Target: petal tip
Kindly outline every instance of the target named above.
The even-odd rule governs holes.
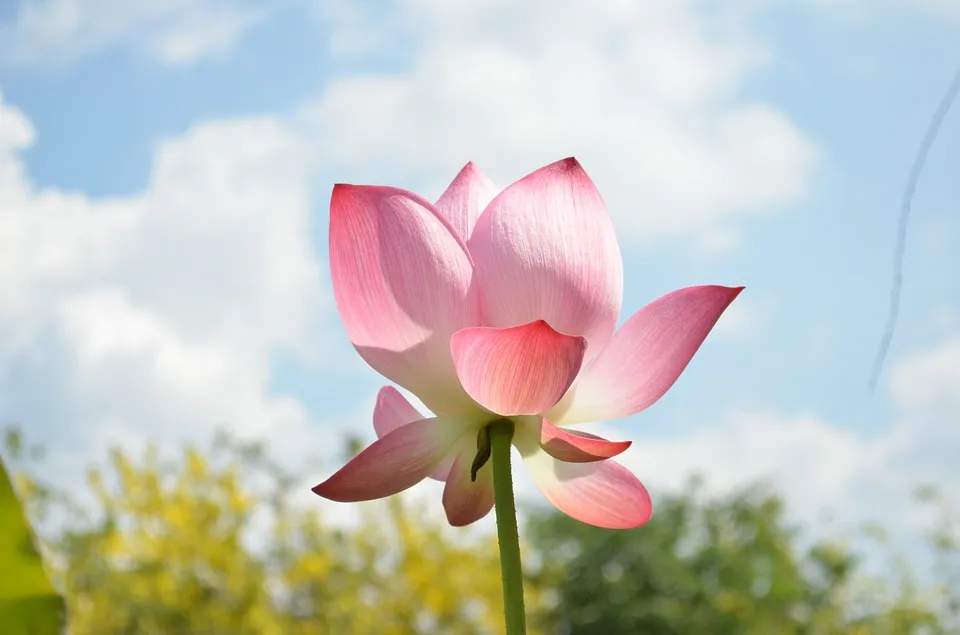
[[[649,522],[652,517],[652,512],[644,515],[630,522],[625,522],[622,526],[610,527],[610,529],[619,530],[628,530],[640,528]]]
[[[334,183],[331,193],[331,197],[333,198],[347,193],[351,190],[355,189],[359,186],[353,184],[345,183]]]
[[[527,324],[526,326],[532,330],[545,330],[551,332],[560,333],[552,328],[548,322],[544,319],[538,319],[534,321]],[[518,326],[513,328],[519,328]],[[521,327],[524,325],[520,325]]]
[[[457,515],[450,515],[448,512],[447,517],[448,524],[452,527],[460,528],[468,526],[477,520],[475,519],[471,519],[465,516]]]
[[[635,499],[624,501],[624,513],[615,519],[611,518],[610,522],[599,525],[609,529],[620,530],[625,530],[636,529],[646,524],[651,520],[653,513],[653,506],[651,498],[648,491],[644,485],[638,481],[639,490]]]
[[[545,173],[563,174],[565,175],[570,174],[565,178],[570,178],[579,179],[586,175],[586,172],[579,160],[572,156],[553,162],[532,174]]]
[[[524,325],[512,328],[528,328],[532,331],[537,332],[542,331],[552,337],[559,339],[564,339],[568,338],[576,342],[585,349],[588,342],[586,337],[581,335],[573,335],[566,333],[554,328],[549,322],[544,319],[539,319]]]
[[[567,463],[588,463],[612,458],[624,452],[632,445],[632,441],[610,441],[601,437],[580,431],[566,430],[550,423],[547,419],[542,419],[541,424],[541,431],[540,446],[547,454],[560,461]]]
[[[329,500],[333,500],[328,496],[329,492],[326,486],[329,482],[329,478],[327,480],[320,483],[311,488],[311,491],[318,496],[325,498]]]
[[[349,206],[349,200],[357,195],[358,190],[360,190],[366,186],[344,183],[335,183],[332,189],[330,199],[330,212],[332,221],[334,215],[339,214]]]
[[[478,177],[485,177],[477,164],[473,160],[467,161],[459,171],[454,179],[454,182],[460,181],[464,179],[470,179]]]
[[[380,388],[377,394],[376,403],[378,407],[384,403],[388,399],[402,397],[398,390],[392,386],[387,385]]]
[[[738,298],[741,293],[745,290],[745,286],[737,286],[733,287],[729,286],[718,286],[717,289],[722,291],[726,296],[726,307],[733,303],[732,302]]]
[[[335,475],[323,482],[311,488],[311,491],[318,496],[327,500],[340,503],[346,503],[361,502],[384,497],[388,495],[369,495],[363,494],[341,487],[335,482],[331,483],[335,479],[337,475]]]
[[[371,498],[352,496],[336,483],[339,472],[333,475],[324,481],[311,488],[311,491],[318,496],[331,501],[343,503],[356,502],[367,500]]]

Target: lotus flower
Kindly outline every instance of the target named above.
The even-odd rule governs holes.
[[[572,157],[541,168],[499,192],[477,167],[469,162],[435,204],[399,188],[337,184],[331,196],[329,247],[334,296],[348,336],[363,359],[380,374],[417,396],[434,416],[424,416],[392,386],[381,389],[373,416],[378,439],[312,491],[325,498],[346,503],[395,495],[429,477],[444,481],[443,504],[450,525],[465,526],[489,514],[494,502],[492,471],[484,456],[484,432],[489,423],[505,418],[515,423],[513,441],[540,492],[561,511],[588,524],[609,528],[631,528],[644,524],[653,513],[649,493],[632,473],[612,459],[630,446],[630,441],[611,441],[565,426],[630,416],[652,405],[673,385],[720,316],[743,288],[696,286],[669,293],[634,314],[617,330],[623,283],[622,260],[610,218],[594,184],[578,162]]]

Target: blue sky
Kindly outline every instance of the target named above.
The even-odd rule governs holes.
[[[346,340],[330,297],[326,256],[326,205],[334,181],[392,183],[435,198],[466,160],[475,160],[500,186],[565,155],[578,156],[608,201],[626,259],[624,318],[660,294],[685,285],[711,283],[748,286],[676,386],[650,411],[596,429],[637,441],[624,458],[653,489],[675,487],[692,471],[705,471],[718,490],[766,475],[775,480],[802,521],[828,506],[848,520],[876,519],[913,529],[905,507],[911,486],[934,479],[960,503],[960,479],[951,463],[960,451],[960,178],[960,112],[946,118],[913,203],[900,322],[880,386],[870,395],[865,384],[886,317],[896,219],[904,180],[927,122],[960,59],[960,8],[951,0],[660,2],[490,2],[294,0],[269,5],[238,0],[207,0],[136,7],[120,0],[19,0],[0,6],[0,416],[19,423],[51,450],[52,474],[65,480],[111,445],[203,439],[222,424],[242,435],[266,437],[280,455],[294,462],[339,451],[339,431],[372,435],[369,418],[380,379],[357,358]],[[304,479],[320,478],[336,466],[327,460]]]

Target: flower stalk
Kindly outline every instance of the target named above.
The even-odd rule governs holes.
[[[488,429],[491,448],[494,486],[494,499],[500,555],[506,631],[506,635],[525,635],[526,631],[522,570],[516,510],[511,469],[511,444],[514,432],[514,423],[506,419],[502,419],[491,424]]]

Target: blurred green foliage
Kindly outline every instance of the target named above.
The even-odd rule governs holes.
[[[315,505],[293,505],[293,477],[271,462],[257,445],[238,444],[221,435],[204,451],[189,447],[172,460],[164,460],[153,447],[136,457],[117,451],[110,453],[105,469],[90,469],[86,483],[92,502],[85,507],[36,479],[30,469],[20,472],[20,486],[30,499],[32,513],[52,527],[45,535],[57,582],[65,590],[70,610],[70,635],[261,635],[446,633],[464,635],[497,632],[502,618],[499,565],[495,537],[484,535],[472,540],[455,539],[456,532],[438,522],[422,522],[423,511],[396,498],[353,507],[360,515],[353,528],[328,522]],[[531,587],[530,605],[537,607],[536,590]]]
[[[651,523],[636,531],[600,531],[554,513],[539,516],[528,529],[528,537],[547,555],[543,583],[556,586],[559,602],[540,619],[553,632],[573,635],[642,633],[652,635],[707,633],[718,635],[877,635],[960,633],[944,601],[953,585],[936,585],[921,596],[907,570],[899,580],[866,576],[852,550],[840,542],[823,540],[802,547],[798,532],[786,525],[782,500],[762,486],[752,486],[719,500],[701,496],[701,484],[694,481],[686,491],[660,500]],[[873,539],[883,538],[872,528]]]
[[[112,451],[104,469],[91,469],[87,480],[89,500],[84,505],[38,480],[28,462],[20,461],[19,488],[44,531],[56,583],[64,590],[69,608],[71,635],[140,635],[474,634],[502,632],[500,578],[495,537],[451,529],[427,511],[396,498],[350,507],[359,515],[355,523],[333,523],[312,504],[293,504],[294,480],[288,472],[271,462],[262,448],[218,436],[206,450],[189,447],[170,461],[151,448],[138,457]],[[584,525],[555,512],[540,511],[523,527],[530,634],[585,635],[688,634],[747,635],[943,635],[957,632],[956,553],[952,519],[944,511],[930,529],[941,584],[933,587],[914,585],[909,567],[899,569],[901,578],[868,576],[850,548],[837,541],[807,542],[785,522],[782,500],[764,488],[752,487],[724,498],[708,498],[695,483],[687,491],[659,500],[652,523],[634,531],[607,531]],[[933,488],[919,494],[929,508],[947,509]],[[882,528],[873,527],[862,540],[882,539]],[[28,453],[8,445],[8,454],[22,460]]]
[[[0,632],[10,635],[57,635],[62,631],[64,622],[64,602],[54,588],[45,571],[42,557],[36,546],[33,535],[24,512],[16,495],[4,462],[0,458]],[[18,450],[19,436],[13,432],[7,436],[7,446]]]

